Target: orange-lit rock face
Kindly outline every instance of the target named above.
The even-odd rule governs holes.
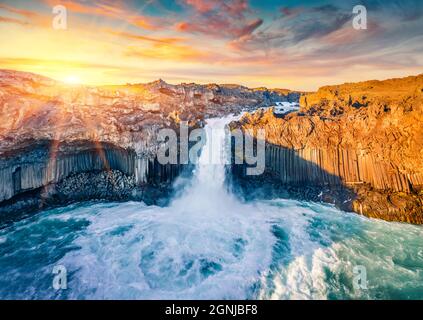
[[[281,146],[296,149],[330,149],[337,148],[357,150],[361,155],[372,154],[377,160],[389,162],[403,172],[412,173],[423,173],[423,76],[378,82],[376,81],[321,88],[318,92],[301,97],[301,112],[289,114],[283,118],[276,118],[271,111],[263,113],[259,112],[246,116],[239,122],[243,128],[266,127],[267,142]]]
[[[247,115],[237,123],[232,124],[233,129],[237,127],[243,130],[262,128],[266,129],[266,139],[268,143],[282,148],[276,152],[271,161],[282,162],[289,167],[299,169],[279,172],[289,182],[307,183],[325,185],[333,183],[330,177],[353,189],[361,191],[356,194],[366,194],[360,186],[364,184],[374,189],[389,192],[403,192],[419,196],[411,199],[412,205],[408,208],[396,206],[398,210],[414,212],[416,216],[402,220],[398,219],[399,214],[391,220],[423,222],[423,199],[421,195],[423,184],[423,75],[418,76],[384,81],[373,81],[320,88],[318,92],[301,97],[301,108],[299,112],[289,114],[282,118],[276,118],[271,110]],[[304,175],[292,158],[285,154],[284,148],[295,150],[296,158],[311,171]],[[352,209],[373,216],[378,216],[376,208],[366,207],[355,202]],[[313,176],[311,168],[319,168],[325,173],[317,177]],[[391,202],[384,210],[393,204],[385,193],[385,203]]]
[[[27,140],[58,140],[64,142],[70,142],[76,140],[90,140],[114,143],[122,147],[129,147],[137,150],[138,143],[147,144],[159,128],[175,126],[175,122],[185,120],[194,125],[205,116],[239,111],[242,107],[265,105],[274,100],[287,99],[284,95],[267,91],[257,92],[241,86],[224,86],[212,85],[204,86],[193,84],[170,85],[161,80],[147,84],[94,87],[64,84],[33,74],[12,71],[0,70],[0,112],[2,120],[0,124],[0,153],[10,150]]]
[[[159,127],[172,125],[165,115],[166,107],[162,113],[155,114],[152,109],[148,94],[143,88],[123,88],[119,89],[109,88],[92,88],[80,86],[68,86],[35,76],[26,78],[20,73],[3,72],[0,79],[1,103],[1,114],[4,121],[0,124],[1,144],[1,150],[9,150],[24,141],[33,139],[58,140],[64,142],[69,142],[75,140],[90,140],[115,143],[124,146],[134,146],[135,141],[141,140],[142,129],[150,129],[153,124]]]
[[[4,70],[0,70],[0,179],[0,214],[28,210],[37,210],[48,201],[74,201],[78,194],[85,199],[130,199],[145,200],[144,187],[154,185],[160,189],[171,182],[184,168],[185,164],[163,165],[157,162],[157,152],[159,145],[157,135],[162,128],[172,128],[179,132],[180,121],[187,121],[191,128],[202,125],[204,117],[222,115],[239,111],[246,107],[267,106],[275,101],[298,100],[298,95],[289,92],[290,96],[273,91],[265,90],[257,91],[235,85],[200,85],[192,84],[170,85],[161,80],[146,84],[94,87],[64,84],[34,74]],[[155,199],[153,191],[151,202]]]

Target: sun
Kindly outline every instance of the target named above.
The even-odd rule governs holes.
[[[69,75],[65,77],[64,80],[65,83],[73,85],[81,84],[82,83],[80,78],[76,75]]]

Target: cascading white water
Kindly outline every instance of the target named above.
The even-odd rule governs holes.
[[[189,185],[184,191],[181,197],[175,199],[172,203],[172,207],[186,207],[188,202],[190,209],[214,212],[219,211],[219,207],[223,210],[235,200],[232,195],[228,193],[225,187],[225,166],[228,155],[225,148],[226,138],[226,125],[238,117],[232,116],[228,116],[223,118],[209,119],[204,129],[205,130],[206,142],[202,149],[195,171],[194,177]]]
[[[344,213],[330,206],[290,200],[257,201],[247,204],[241,203],[226,190],[224,161],[220,161],[225,139],[223,128],[231,118],[209,120],[206,127],[208,141],[202,152],[193,179],[182,194],[167,207],[147,206],[140,202],[82,204],[46,211],[0,230],[0,298],[136,299],[271,299],[422,298],[423,268],[422,227],[372,220],[353,214]],[[68,274],[68,290],[57,291],[52,288],[53,266],[64,265]],[[354,287],[354,265],[367,268],[368,289],[363,290]]]

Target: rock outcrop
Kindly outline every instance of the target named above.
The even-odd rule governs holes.
[[[244,130],[262,128],[266,129],[266,170],[282,185],[298,188],[315,187],[317,195],[339,204],[343,209],[350,210],[372,217],[393,221],[401,221],[422,224],[423,218],[423,75],[383,81],[374,81],[323,87],[316,92],[302,96],[300,111],[278,118],[274,116],[272,110],[258,112],[246,115],[238,122],[231,125],[233,129],[238,128]],[[342,203],[330,194],[344,194]],[[346,192],[339,192],[342,188]]]
[[[281,92],[264,88],[252,89],[236,85],[203,85],[191,84],[171,85],[161,80],[146,84],[131,84],[116,86],[91,87],[78,85],[68,85],[34,74],[0,69],[0,112],[2,120],[0,126],[0,219],[3,212],[26,211],[50,203],[56,198],[58,205],[63,200],[82,199],[98,198],[105,199],[128,198],[145,200],[147,196],[145,191],[153,186],[168,187],[173,179],[190,165],[160,165],[157,160],[157,151],[160,146],[157,136],[161,128],[172,128],[178,133],[181,122],[187,123],[189,130],[203,125],[204,117],[218,116],[251,108],[270,105],[277,101],[299,100],[299,93],[285,91]]]

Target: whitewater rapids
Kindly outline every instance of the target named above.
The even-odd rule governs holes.
[[[251,203],[242,203],[226,189],[224,158],[225,125],[233,118],[210,119],[206,127],[207,139],[193,177],[168,207],[148,206],[139,202],[113,203],[84,203],[45,211],[0,230],[0,298],[5,299],[352,299],[423,299],[423,227],[373,220],[353,214],[341,212],[332,206],[291,200],[256,201]],[[52,287],[53,268],[58,265],[65,266],[68,277],[68,289],[56,290]],[[366,269],[367,288],[355,288],[354,283],[356,265]]]

